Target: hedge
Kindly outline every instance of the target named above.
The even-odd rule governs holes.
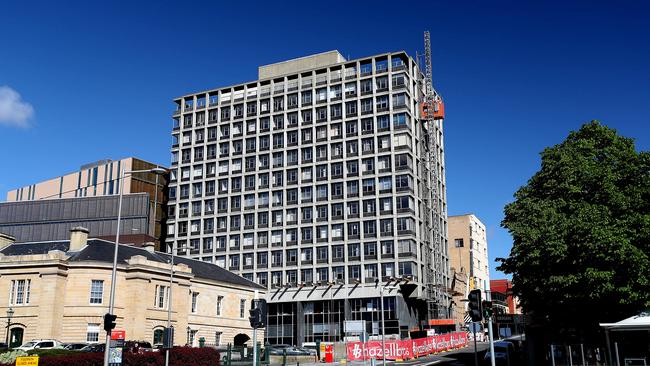
[[[175,347],[170,353],[170,366],[184,366],[188,365],[203,366],[220,366],[220,360],[219,353],[216,349],[208,348]],[[39,366],[103,366],[103,361],[104,353],[95,353],[77,352],[74,354],[56,355],[50,354],[42,355],[39,359]],[[123,366],[160,366],[164,365],[165,354],[164,350],[159,352],[149,352],[141,354],[124,353]],[[13,364],[0,364],[0,366],[13,366]]]

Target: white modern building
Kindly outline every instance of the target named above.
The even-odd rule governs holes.
[[[439,115],[431,127],[420,120],[420,104],[425,90],[424,77],[415,61],[402,51],[347,61],[337,50],[260,67],[258,80],[186,95],[176,99],[177,110],[173,113],[172,155],[169,191],[168,246],[185,256],[214,263],[268,288],[269,309],[267,342],[303,345],[310,342],[342,340],[344,320],[366,320],[370,334],[381,334],[380,297],[383,288],[386,334],[406,336],[411,331],[445,323],[438,320],[451,318],[447,245],[447,216],[442,119]],[[428,184],[426,166],[436,172],[436,182]],[[429,146],[439,159],[424,159]],[[429,215],[438,225],[425,224],[425,215]],[[427,128],[434,128],[428,136],[435,136],[428,145]],[[435,213],[429,202],[437,205]]]

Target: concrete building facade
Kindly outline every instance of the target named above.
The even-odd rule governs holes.
[[[4,315],[9,308],[15,310],[9,329],[3,327],[2,340],[9,331],[11,347],[32,339],[56,339],[63,342],[77,342],[100,343],[104,341],[103,316],[108,309],[114,243],[99,239],[88,239],[88,230],[75,227],[71,232],[70,240],[23,243],[13,243],[12,238],[4,234],[0,239],[0,314]],[[194,344],[203,336],[208,344],[225,344],[252,338],[248,310],[257,290],[263,295],[266,289],[212,264],[178,257],[174,266],[174,282],[172,286],[172,325],[175,329],[175,345]],[[117,329],[126,331],[127,340],[147,340],[155,345],[162,343],[162,331],[167,323],[167,309],[170,293],[170,255],[154,251],[152,244],[144,248],[120,245],[119,251],[115,309]]]
[[[456,308],[456,322],[461,325],[465,323],[464,318],[467,303],[463,301],[471,290],[478,289],[483,290],[483,299],[485,299],[486,293],[490,288],[488,249],[487,237],[485,225],[473,214],[448,216],[449,223],[448,228],[450,269],[457,281],[466,283],[465,291],[456,293],[453,300]]]
[[[116,230],[117,207],[120,183],[119,175],[122,168],[126,171],[151,169],[159,166],[136,158],[127,158],[116,161],[104,160],[82,166],[79,171],[28,186],[9,191],[6,203],[0,203],[0,231],[13,235],[19,241],[60,240],[65,239],[69,228],[75,226],[88,227],[98,237],[107,238],[114,237]],[[159,248],[160,240],[164,242],[167,193],[167,176],[161,176],[151,173],[127,174],[124,180],[124,202],[127,211],[123,213],[126,225],[121,229],[124,241],[139,244],[151,241]],[[140,194],[133,197],[128,197],[132,194]]]
[[[408,336],[410,331],[430,326],[428,321],[451,318],[447,248],[446,191],[444,173],[444,148],[441,118],[432,126],[425,126],[420,120],[419,107],[424,91],[423,76],[416,62],[403,51],[347,61],[337,50],[260,67],[259,80],[178,97],[173,118],[167,244],[185,256],[214,263],[268,288],[269,313],[266,341],[273,343],[303,344],[343,340],[343,320],[366,320],[370,335],[380,335],[380,292],[383,288],[386,334]],[[431,214],[422,198],[433,193],[423,181],[426,128],[435,129],[433,147],[441,157],[433,169],[440,173],[435,196],[432,200],[440,205],[440,229],[432,235],[424,226],[423,217]]]

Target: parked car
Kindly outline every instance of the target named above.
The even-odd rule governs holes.
[[[272,355],[283,355],[286,351],[286,355],[290,355],[294,356],[299,355],[311,355],[313,354],[310,350],[303,348],[292,346],[284,345],[280,345],[283,347],[277,348],[277,345],[274,345],[270,353]]]
[[[513,358],[515,349],[513,343],[506,341],[498,341],[494,343],[494,352],[496,365],[514,366],[514,360]],[[491,359],[491,354],[489,348],[485,355],[484,360],[488,365]]]
[[[64,343],[63,345],[62,343],[63,348],[67,350],[71,350],[76,351],[80,350],[85,347],[89,345],[85,343]]]
[[[136,353],[141,354],[147,352],[153,352],[154,350],[150,342],[142,341],[126,341],[124,345],[124,350],[125,352]]]
[[[38,349],[45,349],[62,348],[61,343],[55,340],[49,339],[42,339],[40,340],[33,340],[25,343],[19,347],[14,348],[16,349],[26,351]]]
[[[105,352],[105,344],[91,344],[84,347],[79,350],[81,352],[86,352],[101,353]]]
[[[297,348],[304,352],[305,352],[310,355],[316,356],[317,354],[317,350],[313,348],[301,347],[299,347]]]

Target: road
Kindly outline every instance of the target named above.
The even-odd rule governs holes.
[[[469,347],[444,353],[437,355],[429,356],[407,361],[396,363],[396,365],[415,366],[442,365],[457,366],[465,365],[463,366],[474,366],[474,346],[471,342]],[[477,345],[479,364],[481,366],[485,352],[489,347],[488,343],[479,342]]]

